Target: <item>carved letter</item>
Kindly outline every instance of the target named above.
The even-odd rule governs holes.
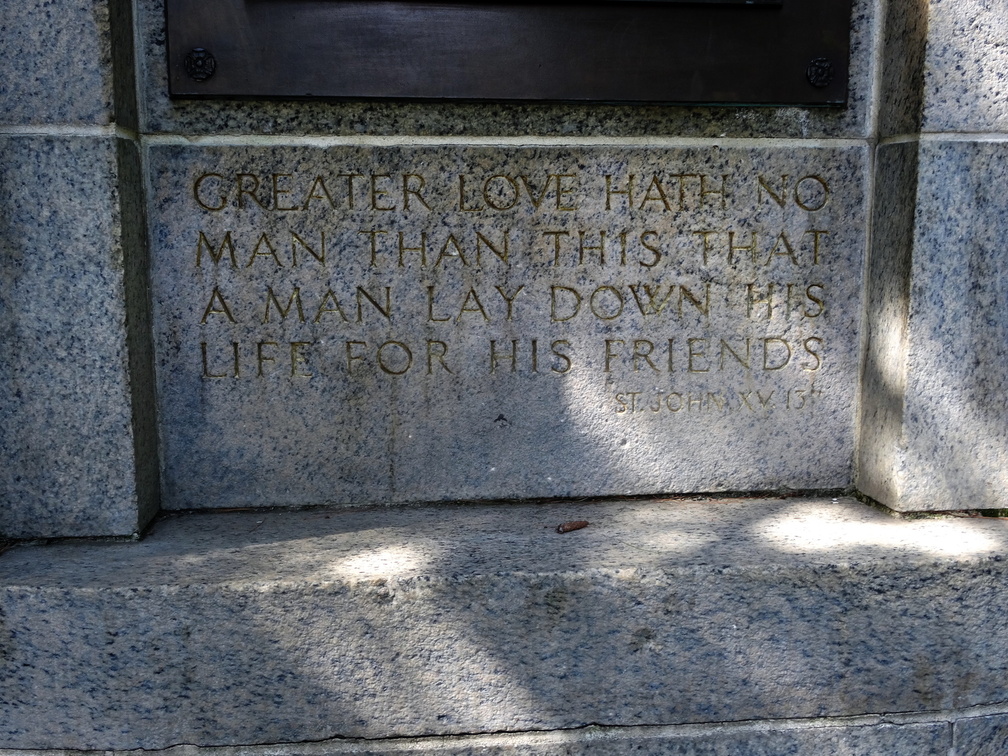
[[[193,191],[194,199],[202,208],[212,211],[218,211],[224,208],[227,203],[227,198],[224,192],[218,190],[218,200],[219,204],[207,204],[201,197],[201,189],[203,182],[207,179],[212,177],[217,179],[222,183],[224,179],[220,174],[212,173],[207,173],[202,175],[194,182]]]
[[[373,296],[359,285],[356,289],[357,313],[357,323],[363,322],[362,310],[363,300],[366,299],[383,316],[391,322],[391,306],[390,287],[385,286],[385,307],[383,308]]]
[[[333,291],[330,288],[323,297],[313,321],[316,323],[320,322],[322,315],[326,313],[338,313],[344,322],[350,322],[342,309]],[[331,300],[332,306],[327,306]]]
[[[507,210],[512,208],[517,204],[519,196],[518,187],[515,181],[509,176],[500,174],[491,177],[484,183],[482,195],[485,203],[496,210]],[[502,187],[500,192],[493,192],[490,185],[497,179],[503,179],[508,188],[506,190]],[[496,204],[494,200],[498,197],[501,197],[501,204]],[[504,198],[507,193],[510,193],[510,201]]]
[[[298,245],[302,247],[324,267],[326,251],[325,246],[325,235],[324,231],[320,231],[320,253],[316,253],[315,249],[309,246],[301,236],[292,231],[291,233],[292,239],[292,265],[297,267],[298,263],[297,253]]]
[[[513,304],[516,297],[524,288],[524,285],[518,287],[510,297],[505,292],[501,287],[497,286],[495,288],[507,304],[507,311],[506,320],[512,320],[513,312]]]
[[[269,240],[267,234],[263,233],[260,237],[245,267],[251,267],[256,258],[260,256],[265,257],[272,257],[278,267],[284,267],[278,256],[275,249]],[[264,244],[268,251],[264,253],[260,251]]]
[[[264,347],[269,346],[276,347],[279,345],[275,342],[269,341],[262,341],[257,343],[257,354],[258,366],[257,377],[263,377],[264,373],[264,362],[275,362],[275,358],[267,355],[264,352]]]
[[[463,313],[478,313],[482,315],[484,321],[488,322],[490,320],[477,295],[475,289],[470,288],[456,318],[456,322],[460,322],[462,317]]]
[[[578,291],[569,287],[553,285],[551,288],[551,320],[554,322],[561,322],[570,320],[577,315],[580,309],[582,298]],[[568,315],[562,317],[558,315],[558,307],[557,296],[559,292],[566,292],[574,296],[574,304],[572,312]]]
[[[313,342],[290,342],[291,369],[291,377],[312,377],[312,373],[298,372],[298,365],[307,364],[306,356],[301,351],[304,347],[311,346]]]
[[[822,209],[828,202],[830,190],[825,180],[815,175],[808,175],[798,180],[795,186],[794,194],[795,202],[804,210],[813,212]],[[803,193],[802,188],[806,182],[815,183],[818,187],[807,188]]]
[[[300,294],[299,287],[295,287],[291,296],[288,301],[286,308],[280,305],[271,287],[268,287],[267,298],[263,323],[269,323],[271,306],[275,306],[280,315],[282,320],[285,320],[292,307],[296,305],[299,322],[305,322]]]
[[[774,371],[782,369],[790,363],[792,354],[790,346],[784,339],[776,337],[769,337],[762,339],[764,347],[763,366],[764,370],[770,371]],[[780,345],[784,350],[784,355],[777,364],[773,364],[770,353],[771,349],[771,343]]]
[[[201,230],[200,232],[197,244],[196,259],[196,267],[201,267],[202,255],[204,247],[215,264],[219,264],[226,248],[227,250],[233,267],[237,268],[236,252],[232,239],[230,230],[226,233],[221,243],[215,253],[213,245]]]
[[[201,320],[201,324],[205,324],[210,314],[221,314],[226,316],[232,323],[236,322],[225,300],[217,287],[214,287],[210,300],[205,310]],[[220,306],[215,306],[216,302]]]
[[[448,348],[446,343],[438,340],[427,340],[427,375],[433,374],[433,362],[435,357],[446,372],[454,373],[447,365],[444,360]]]
[[[566,340],[556,340],[551,343],[551,350],[554,355],[565,363],[563,367],[551,367],[552,371],[558,374],[563,374],[569,371],[572,366],[572,362],[569,356],[560,350],[560,347],[569,347],[569,342]]]
[[[426,185],[425,179],[421,176],[417,174],[403,174],[402,180],[403,194],[403,207],[404,211],[410,211],[410,196],[415,197],[427,210],[431,210],[430,206],[423,198],[421,194]],[[410,186],[410,179],[416,179],[419,184],[415,189]]]
[[[392,375],[401,375],[407,372],[412,365],[413,357],[411,352],[407,345],[397,341],[387,341],[379,347],[377,355],[378,363],[381,370],[386,373]],[[394,347],[401,351],[405,358],[405,362],[401,368],[390,367],[386,362],[385,357],[385,350],[390,347]]]

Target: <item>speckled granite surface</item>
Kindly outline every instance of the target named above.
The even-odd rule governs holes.
[[[4,137],[0,138],[0,204],[5,208],[0,223],[0,351],[0,502],[0,533],[11,536],[131,534],[138,528],[126,337],[126,308],[124,302],[124,248],[119,230],[116,139]]]
[[[927,132],[1008,132],[1008,47],[1004,44],[1008,35],[1008,10],[1002,0],[931,0],[928,27],[928,41],[924,72],[924,107],[923,130]]]
[[[0,27],[2,31],[3,53],[0,57],[0,125],[21,125],[59,123],[82,125],[108,124],[112,119],[113,95],[111,66],[112,56],[108,3],[94,0],[52,0],[48,2],[5,2],[0,5]]]
[[[1006,714],[990,712],[1008,698],[1004,520],[896,521],[848,501],[697,501],[207,514],[163,520],[144,543],[68,543],[0,552],[0,747],[102,749],[427,736],[415,741],[328,740],[316,745],[172,751],[173,756],[476,753],[876,756],[993,756],[1005,752]],[[940,0],[853,4],[851,105],[845,111],[481,104],[172,102],[165,96],[162,0],[137,0],[140,105],[133,104],[131,3],[126,0],[3,4],[0,98],[8,131],[116,124],[159,135],[384,135],[870,138],[873,81],[879,80],[879,134],[938,132],[1006,130],[1005,15],[1002,2]],[[1,138],[0,143],[0,344],[0,533],[19,535],[131,533],[154,504],[158,453],[153,443],[143,255],[144,215],[137,190],[119,204],[116,179],[139,188],[140,162],[133,146],[106,138]],[[519,389],[399,392],[393,380],[353,396],[351,421],[328,390],[293,401],[272,383],[246,403],[238,393],[217,404],[213,425],[194,423],[213,392],[168,378],[170,490],[180,506],[317,501],[354,487],[382,500],[398,479],[415,499],[444,482],[446,458],[466,473],[455,494],[515,495],[550,466],[568,477],[539,491],[569,493],[601,480],[628,491],[671,470],[703,481],[730,467],[738,480],[782,484],[780,464],[797,465],[807,485],[842,485],[851,475],[853,383],[845,384],[828,416],[765,437],[711,433],[698,425],[684,447],[664,446],[653,420],[630,436],[590,422],[583,435],[513,420],[542,411],[544,396]],[[865,417],[879,423],[862,464],[879,488],[865,490],[907,510],[1005,506],[1005,363],[1004,144],[935,141],[880,148]],[[295,173],[316,164],[310,148],[184,148],[154,147],[153,250],[168,264],[194,245],[192,217],[175,217],[171,183],[207,157],[265,175],[298,161]],[[827,354],[851,366],[861,299],[844,288],[860,278],[867,147],[808,142],[851,193],[836,208],[840,296],[826,312],[843,346]],[[193,345],[191,305],[173,311],[171,284],[196,280],[181,268],[158,280],[162,370]],[[691,159],[708,167],[804,150],[778,143],[777,149],[695,150]],[[551,397],[577,418],[595,411],[589,384]],[[435,427],[417,421],[416,402],[428,402],[454,421]],[[870,61],[883,7],[890,12],[879,73]],[[587,163],[633,153],[555,149]],[[443,166],[453,149],[401,149]],[[350,434],[358,445],[318,445],[320,431]],[[327,279],[340,286],[365,270],[347,265]],[[388,441],[415,446],[397,468]],[[589,527],[559,536],[556,524],[582,518]],[[580,272],[552,283],[580,287],[595,280]],[[209,286],[234,283],[219,271],[198,279]],[[492,415],[453,413],[483,401]],[[536,453],[511,458],[516,437]],[[303,265],[304,291],[322,281]],[[522,166],[486,151],[488,165]],[[491,470],[493,454],[503,454],[511,468]],[[616,335],[602,322],[590,328],[597,338]],[[331,472],[349,451],[356,467]],[[774,168],[793,177],[807,161]],[[682,214],[668,224],[714,217]]]
[[[1008,412],[1004,403],[1008,334],[1002,312],[1008,303],[1005,275],[1008,261],[1000,243],[1008,207],[999,187],[1008,173],[1008,142],[976,132],[1003,132],[1008,124],[1008,63],[1003,42],[1008,26],[1004,3],[908,0],[890,4],[881,65],[880,136],[901,135],[902,142],[879,145],[876,156],[875,213],[867,286],[866,359],[862,394],[858,484],[861,491],[903,511],[1008,506],[1005,470],[1008,465]]]
[[[311,743],[209,748],[182,746],[156,751],[144,751],[154,756],[407,756],[528,756],[623,756],[629,753],[645,756],[850,756],[948,756],[952,728],[944,721],[903,723],[891,722],[892,718],[875,717],[837,720],[781,721],[767,723],[606,728],[594,726],[574,730],[534,733],[371,740],[342,739]],[[0,756],[65,756],[65,752],[0,749]],[[127,756],[130,752],[109,751],[106,756]]]
[[[1008,53],[1004,41],[1008,34],[1008,14],[1003,2],[986,0],[899,0],[885,4],[886,17],[881,55],[881,90],[879,98],[879,132],[881,136],[910,135],[920,132],[949,133],[1005,132],[1008,128]]]
[[[4,655],[0,659],[0,738],[12,748],[156,748],[178,743],[206,745],[290,742],[346,736],[378,737],[557,729],[586,725],[647,725],[950,710],[1002,701],[1008,696],[1004,603],[1008,533],[1005,521],[969,519],[900,521],[848,500],[607,502],[350,511],[210,513],[165,520],[142,543],[96,543],[14,548],[0,556]],[[585,519],[589,527],[559,536],[557,523]]]
[[[878,67],[880,75],[878,98],[878,135],[883,138],[895,135],[908,135],[920,132],[924,91],[924,63],[928,39],[929,0],[893,0],[883,4],[885,15]]]
[[[890,192],[880,182],[880,212],[890,212],[878,225],[882,229],[869,293],[872,319],[866,375],[861,489],[892,507],[906,511],[951,508],[1002,508],[1008,505],[1008,414],[1004,365],[1008,359],[1008,326],[1003,315],[1008,306],[1008,258],[1000,241],[1008,216],[1008,199],[997,188],[1008,175],[1008,142],[930,142],[882,147],[880,164],[897,184]],[[912,252],[904,198],[901,206],[898,187],[919,161],[919,185],[915,203]],[[909,162],[902,172],[892,167],[896,158]]]
[[[944,498],[975,502],[977,506],[1006,507],[1008,486],[1008,376],[1005,371],[1008,355],[1008,252],[1000,241],[1008,228],[1008,195],[998,189],[1008,178],[1008,143],[973,143],[926,143],[921,146],[915,247],[911,287],[911,311],[906,412],[904,417],[906,497],[912,509],[933,509]]]
[[[904,486],[900,459],[906,398],[911,278],[914,238],[919,143],[914,141],[880,146],[876,153],[872,226],[874,230],[866,280],[865,355],[860,390],[860,419],[856,484],[859,491],[891,507],[899,507]]]
[[[991,716],[968,718],[956,723],[954,744],[956,756],[997,756],[1008,752],[1008,715]]]
[[[281,134],[484,135],[627,136],[644,135],[788,137],[864,137],[868,135],[872,76],[871,55],[877,26],[875,0],[854,0],[852,18],[849,107],[816,109],[784,108],[694,108],[643,106],[527,104],[522,105],[371,102],[260,102],[175,100],[168,98],[163,0],[139,0],[138,9],[141,57],[139,75],[142,97],[146,103],[143,130],[156,133],[209,134]]]
[[[152,268],[166,507],[177,508],[642,494],[664,492],[842,488],[851,485],[865,220],[866,148],[723,147],[694,148],[298,147],[205,147],[158,145],[150,147]]]

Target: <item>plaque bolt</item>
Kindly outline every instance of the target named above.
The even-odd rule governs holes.
[[[832,63],[828,58],[820,57],[812,60],[809,64],[806,72],[808,80],[814,87],[821,88],[827,87],[833,80],[834,76],[834,69]]]
[[[186,56],[184,63],[187,75],[195,81],[200,82],[206,81],[212,77],[216,69],[216,61],[213,55],[207,50],[203,48],[193,48]]]

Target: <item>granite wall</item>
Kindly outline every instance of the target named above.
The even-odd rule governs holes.
[[[138,5],[150,233],[164,505],[165,509],[644,494],[674,491],[846,489],[853,483],[864,261],[867,249],[876,10],[869,2],[854,4],[848,108],[695,108],[617,105],[356,103],[280,103],[174,100],[167,97],[162,3]]]
[[[1003,173],[1006,112],[1003,14],[989,3],[859,0],[853,7],[848,108],[685,108],[629,105],[270,102],[170,100],[166,90],[164,10],[161,0],[70,2],[4,7],[3,533],[9,537],[137,534],[157,509],[748,489],[857,489],[897,510],[932,510],[1002,507],[1007,442],[1000,367],[1003,365],[1004,255],[997,243],[1005,207],[992,190]],[[370,187],[371,207],[342,214],[279,218],[284,203],[300,191],[320,209],[333,189],[295,182],[340,172],[401,177],[398,212],[386,213],[394,181]],[[494,244],[516,228],[514,260],[527,259],[491,276],[489,245],[484,266],[464,271],[466,247],[455,252],[432,239],[444,229]],[[466,198],[436,197],[438,180],[499,176],[490,195],[503,211],[462,218]],[[432,235],[431,244],[447,251],[456,272],[403,264],[396,246],[378,271],[377,244]],[[282,255],[315,253],[326,231],[340,263],[323,272],[285,269]],[[606,193],[632,173],[642,179],[635,208],[629,196]],[[571,263],[559,272],[560,242],[571,239]],[[522,193],[514,207],[492,191]],[[533,304],[507,299],[522,286]],[[588,265],[593,253],[621,263]],[[220,184],[245,173],[230,195]]]
[[[872,253],[867,291],[866,346],[857,488],[898,511],[1003,509],[1008,442],[1008,413],[1005,402],[1006,333],[1003,312],[1008,301],[1005,271],[1008,260],[999,239],[1005,228],[1008,206],[998,187],[1008,171],[1008,62],[1003,45],[1008,19],[999,3],[935,1],[890,4],[883,50]]]
[[[0,345],[0,440],[4,462],[0,469],[0,532],[15,537],[137,534],[157,511],[159,495],[147,278],[146,238],[133,64],[132,12],[128,2],[61,1],[48,3],[5,4],[0,13],[5,49],[0,59],[0,201],[5,209],[0,218],[0,290],[2,334]]]
[[[0,538],[44,541],[0,546],[0,750],[0,756],[143,748],[171,756],[478,753],[1002,754],[1005,749],[1005,521],[986,518],[892,518],[835,490],[857,490],[898,511],[1005,508],[1005,249],[1008,94],[1004,7],[989,0],[855,0],[851,29],[850,104],[844,109],[697,108],[609,105],[173,101],[167,97],[163,0],[40,0],[0,5],[0,326]],[[598,495],[756,488],[833,490],[818,498],[686,497],[584,502]],[[432,501],[466,499],[454,506],[270,511],[245,507]],[[158,510],[241,508],[160,517],[141,543],[107,542],[143,533]],[[560,497],[563,501],[480,504],[468,499]],[[575,519],[591,525],[563,534],[556,525]]]

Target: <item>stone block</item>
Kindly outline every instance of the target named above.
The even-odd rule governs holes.
[[[418,740],[402,742],[354,742],[350,744],[328,743],[318,748],[293,746],[281,749],[278,756],[340,756],[351,753],[363,756],[392,756],[400,754],[459,756],[522,756],[533,753],[537,756],[621,756],[630,753],[646,756],[767,756],[818,756],[825,754],[836,756],[947,756],[949,736],[948,725],[936,724],[904,725],[866,724],[853,726],[794,723],[790,725],[766,724],[756,727],[735,726],[666,728],[629,728],[629,732],[615,732],[593,727],[583,731],[517,736],[477,737],[439,740],[435,742]]]
[[[833,718],[903,712],[904,728],[875,727],[884,721],[831,722],[842,729],[800,733],[723,733],[708,745],[670,737],[672,753],[743,752],[834,753],[905,753],[886,743],[916,743],[929,754],[942,736],[928,727],[904,727],[941,711],[944,718],[1008,699],[1008,643],[1003,632],[1008,522],[992,519],[899,520],[850,500],[696,500],[283,512],[200,513],[164,518],[141,543],[69,543],[11,548],[0,557],[0,611],[4,618],[0,664],[0,738],[7,748],[152,749],[183,743],[206,746],[576,729]],[[588,527],[561,535],[555,527],[569,520],[587,520]],[[592,742],[583,752],[627,752]]]
[[[1003,43],[1008,36],[1008,14],[1002,2],[987,0],[931,0],[927,51],[924,70],[924,99],[923,130],[930,132],[1008,132],[1008,47]]]
[[[860,429],[858,444],[857,489],[867,495],[890,506],[897,506],[904,486],[901,457],[904,407],[906,396],[910,293],[919,144],[913,141],[883,145],[877,148],[872,226],[874,230],[866,280],[865,361],[860,390]]]
[[[119,230],[124,216],[137,231],[139,203],[120,208],[120,181],[128,185],[129,163],[135,179],[140,175],[135,149],[112,138],[5,137],[0,144],[0,203],[5,208],[0,233],[0,300],[4,304],[0,321],[0,447],[5,464],[0,469],[0,534],[19,537],[134,534],[154,512],[156,484],[138,494],[134,458],[135,433],[132,391],[137,399],[144,361],[139,355],[133,384],[128,374],[126,297],[146,297],[145,266],[134,259],[144,233],[123,236]],[[157,457],[150,444],[138,467],[156,480]],[[138,345],[150,339],[135,327],[131,330]],[[152,411],[152,389],[141,402]],[[152,423],[145,422],[145,436],[153,440]],[[146,376],[151,375],[148,345]]]
[[[884,27],[880,58],[877,63],[880,68],[880,90],[878,98],[879,121],[878,126],[879,137],[919,134],[921,126],[924,86],[924,73],[928,34],[929,0],[895,0],[884,4]]]
[[[874,0],[854,0],[852,9],[849,103],[845,108],[743,108],[558,103],[462,103],[238,101],[173,100],[168,97],[164,0],[139,0],[137,8],[140,40],[139,82],[143,100],[146,104],[144,131],[203,135],[222,134],[432,135],[513,136],[545,135],[562,138],[635,136],[770,137],[867,137],[871,131],[871,101],[874,78],[872,57],[878,26]]]
[[[966,718],[956,722],[954,728],[954,743],[956,756],[996,756],[1008,752],[1008,716],[1001,714],[1000,715]]]
[[[153,290],[167,508],[183,508],[643,494],[672,491],[841,488],[851,485],[865,220],[866,150],[863,146],[510,148],[459,146],[412,147],[214,146],[160,143],[150,148]]]
[[[0,26],[3,30],[3,54],[0,59],[0,125],[19,126],[55,123],[78,125],[102,125],[112,121],[113,99],[112,55],[108,3],[91,0],[55,0],[51,2],[6,2],[0,5]]]
[[[1001,242],[1008,210],[1005,194],[996,190],[1008,174],[1008,142],[926,141],[918,145],[890,145],[880,149],[880,198],[876,227],[882,229],[873,253],[869,301],[869,326],[859,488],[889,506],[902,511],[1002,508],[1007,507],[1008,413],[1004,404],[1008,330],[1003,314],[1008,306],[1007,259]],[[920,175],[915,197],[911,189],[914,170]],[[908,208],[914,207],[912,234],[909,228]]]
[[[797,756],[879,756],[948,756],[952,734],[946,722],[894,723],[875,718],[861,718],[858,722],[821,720],[703,726],[611,728],[592,727],[560,732],[370,740],[342,739],[311,743],[205,748],[192,745],[145,752],[153,756],[527,756],[622,756],[629,753],[645,756]],[[67,752],[0,749],[0,756],[63,756]],[[127,752],[106,751],[107,756],[126,756]]]

